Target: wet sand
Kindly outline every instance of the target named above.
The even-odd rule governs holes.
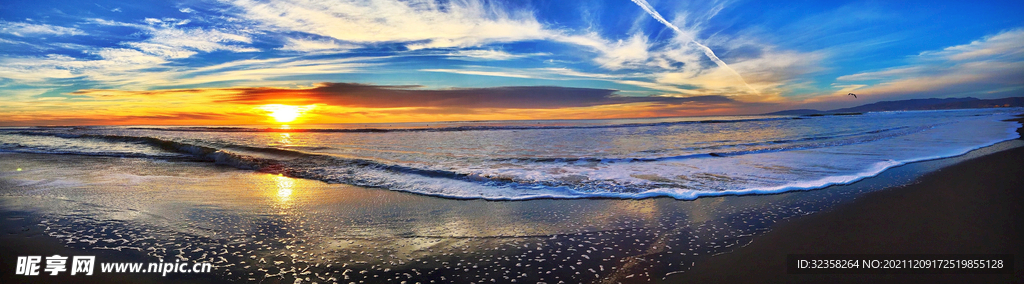
[[[0,253],[10,270],[17,256],[63,251],[63,255],[99,255],[97,262],[182,260],[214,263],[213,279],[262,283],[327,282],[353,283],[430,282],[528,282],[532,283],[649,282],[746,243],[778,221],[830,206],[843,196],[822,190],[808,195],[776,195],[753,198],[720,197],[685,201],[670,199],[621,200],[615,199],[500,201],[446,199],[380,189],[365,188],[258,173],[200,163],[122,158],[23,154],[5,154],[0,161],[0,211],[18,222],[4,222],[6,246]],[[56,281],[61,277],[39,276],[32,278],[4,273],[3,279],[13,281]],[[97,276],[144,281],[155,277],[143,274]]]

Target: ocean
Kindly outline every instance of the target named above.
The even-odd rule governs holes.
[[[0,152],[127,157],[187,162],[201,161],[284,176],[457,199],[508,200],[602,198],[639,199],[657,197],[691,200],[706,196],[766,194],[813,189],[853,182],[902,164],[958,155],[1019,136],[1015,131],[1019,123],[1005,121],[1019,109],[978,109],[970,110],[906,111],[814,116],[735,116],[602,120],[498,121],[280,126],[272,128],[247,126],[204,127],[190,126],[91,126],[0,128]]]

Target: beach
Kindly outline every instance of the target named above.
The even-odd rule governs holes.
[[[1024,45],[1024,1],[692,1],[308,0],[120,1],[0,1],[0,283],[178,283],[343,284],[531,283],[541,284],[730,283],[1024,283]]]
[[[1020,262],[1015,262],[1017,275],[791,275],[786,272],[784,260],[788,254],[823,253],[938,254],[1019,253],[1020,179],[1023,140],[1015,138],[953,157],[915,162],[887,169],[874,176],[848,184],[770,194],[729,195],[683,200],[672,198],[539,198],[515,201],[446,198],[399,191],[326,182],[263,171],[242,170],[234,166],[189,159],[19,153],[0,153],[0,213],[3,217],[3,282],[135,282],[390,283],[399,282],[516,283],[783,282],[906,282],[914,279],[987,283],[1020,280]],[[99,273],[93,276],[17,276],[10,272],[18,255],[96,255],[98,262],[159,262],[212,263],[213,272],[197,274]]]
[[[903,283],[914,281],[933,283],[1019,283],[1024,281],[1023,262],[1024,248],[1019,240],[1023,237],[1024,197],[1024,148],[1013,148],[942,168],[917,179],[913,183],[866,194],[852,202],[827,211],[780,224],[748,246],[709,261],[691,271],[671,280],[688,283],[713,282],[742,283]],[[988,275],[971,274],[807,275],[788,274],[784,265],[788,254],[1014,254],[1014,274]],[[746,273],[728,273],[739,268]],[[1024,127],[1017,130],[1024,135]]]
[[[755,240],[748,246],[710,260],[691,271],[671,279],[682,283],[722,282],[731,283],[904,283],[920,281],[930,283],[1019,283],[1024,280],[1021,261],[1024,249],[1021,242],[1024,195],[1024,148],[1017,148],[954,165],[929,174],[912,184],[866,194],[856,201],[833,209],[780,224],[770,232]],[[1014,254],[1014,274],[921,274],[807,275],[787,274],[785,263],[787,254],[1010,254]],[[744,273],[730,273],[738,269]]]

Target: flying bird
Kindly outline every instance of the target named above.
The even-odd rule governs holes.
[[[857,98],[857,97],[855,94],[851,93],[850,93],[847,95],[854,96],[852,97]]]

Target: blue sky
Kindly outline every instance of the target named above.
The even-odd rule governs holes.
[[[173,92],[209,90],[213,96],[230,96],[206,100],[189,97],[192,102],[211,103],[233,101],[243,92],[256,88],[279,91],[283,99],[321,90],[338,91],[337,84],[367,85],[385,90],[403,89],[401,111],[421,110],[452,114],[458,110],[438,111],[438,102],[417,103],[418,91],[435,92],[421,100],[438,99],[437,91],[466,89],[511,96],[504,87],[551,87],[575,95],[579,89],[596,90],[578,98],[628,97],[655,98],[622,100],[605,98],[609,108],[595,117],[731,114],[754,113],[798,107],[828,109],[894,99],[972,96],[982,98],[1021,96],[1024,84],[1024,1],[492,1],[300,0],[276,1],[28,1],[16,0],[0,2],[0,99],[0,111],[22,120],[64,109],[111,111],[114,104],[167,99]],[[549,108],[575,109],[577,114],[602,105],[558,98]],[[481,113],[470,104],[457,103],[465,113]],[[188,112],[188,101],[181,97],[179,112]],[[443,116],[419,119],[436,120],[465,118]],[[345,100],[329,99],[335,106],[344,107]],[[396,111],[393,103],[377,111]],[[73,117],[63,115],[63,123],[75,122]],[[859,93],[859,100],[844,95],[849,92]]]

